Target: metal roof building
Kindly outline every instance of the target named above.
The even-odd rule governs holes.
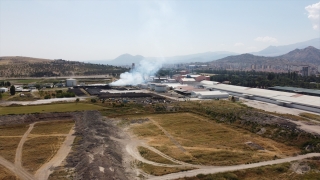
[[[271,87],[267,89],[274,90],[288,92],[290,92],[302,94],[314,96],[319,96],[320,98],[320,90],[309,89],[303,88],[289,87],[277,86],[273,86],[275,87]]]
[[[300,93],[284,92],[271,90],[255,88],[251,88],[239,86],[220,84],[213,85],[212,83],[208,82],[203,82],[203,86],[204,86],[208,89],[213,90],[217,90],[227,92],[231,95],[235,96],[242,97],[249,99],[257,100],[261,101],[280,105],[314,112],[320,113],[320,97],[298,94]]]

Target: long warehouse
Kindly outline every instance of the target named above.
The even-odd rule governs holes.
[[[278,91],[263,89],[238,86],[222,84],[214,84],[210,81],[202,81],[203,86],[211,90],[216,90],[229,93],[231,95],[245,98],[255,100],[271,103],[287,107],[295,108],[303,110],[315,112],[320,113],[320,97],[299,94],[297,93],[282,92]]]

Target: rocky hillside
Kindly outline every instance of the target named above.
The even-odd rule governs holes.
[[[259,63],[267,63],[280,64],[284,64],[307,63],[320,65],[320,50],[311,46],[308,47],[303,49],[296,49],[286,54],[279,56],[275,57],[255,56],[257,55],[248,54],[244,54],[233,56],[229,56],[216,61],[216,62],[231,63],[252,63],[250,64]]]
[[[0,77],[42,77],[65,76],[88,75],[116,74],[123,73],[126,69],[119,67],[108,65],[103,65],[86,63],[74,61],[58,60],[41,59],[25,57],[0,57]]]
[[[308,47],[304,49],[296,49],[284,55],[280,56],[277,57],[289,60],[291,62],[303,62],[316,64],[320,64],[320,50],[311,46]]]

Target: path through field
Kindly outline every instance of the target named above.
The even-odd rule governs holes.
[[[65,140],[56,154],[51,160],[43,165],[36,171],[35,176],[37,179],[42,180],[48,179],[49,175],[54,171],[50,168],[59,166],[62,162],[67,156],[71,150],[72,145],[75,138],[74,133],[74,126],[70,131]]]
[[[74,133],[74,127],[70,130],[68,134],[62,134],[40,135],[36,135],[34,134],[30,135],[30,133],[34,127],[34,125],[39,122],[35,122],[35,123],[30,124],[28,129],[24,134],[21,139],[16,150],[15,159],[14,163],[12,163],[0,156],[0,164],[2,165],[9,170],[18,177],[23,180],[46,180],[53,171],[51,168],[54,167],[59,166],[69,153],[71,149],[73,142],[75,138]],[[51,160],[43,165],[36,171],[35,176],[30,173],[22,167],[22,154],[23,146],[26,141],[28,137],[37,137],[40,136],[66,136],[65,140],[58,151]],[[9,137],[11,136],[7,136],[5,137]]]

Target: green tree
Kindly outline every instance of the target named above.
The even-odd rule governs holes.
[[[15,93],[15,86],[13,84],[10,88],[10,93],[11,95],[15,95],[16,91]]]

